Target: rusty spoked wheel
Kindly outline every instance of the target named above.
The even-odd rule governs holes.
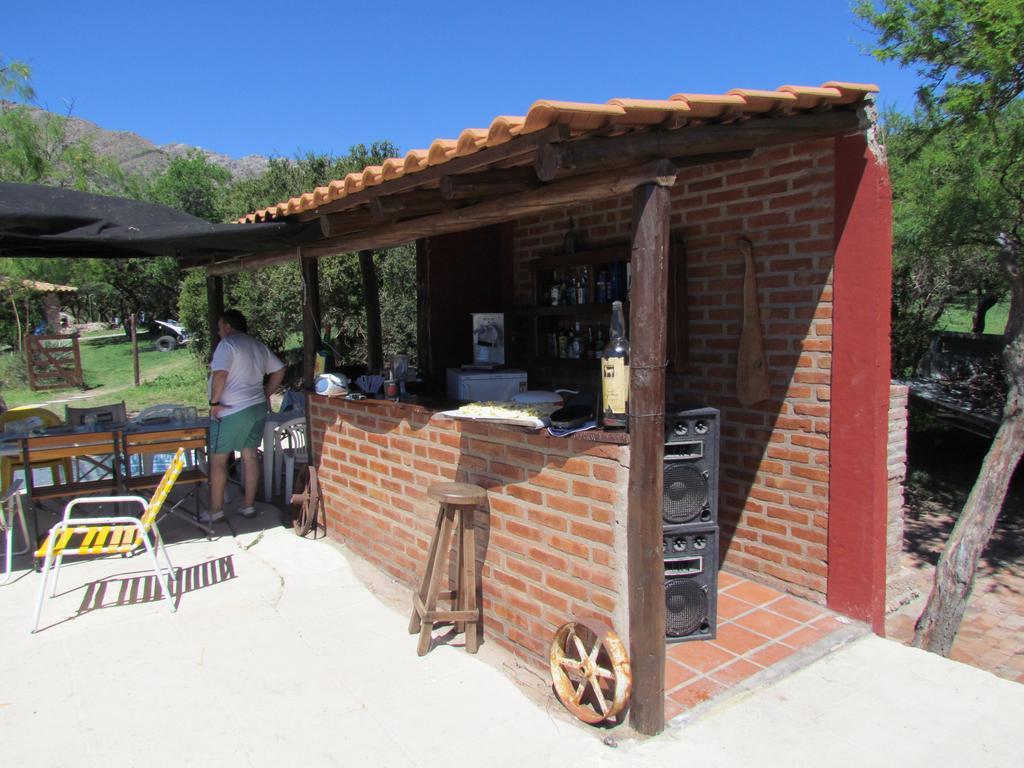
[[[291,502],[293,509],[293,528],[296,535],[306,536],[316,528],[318,517],[322,512],[322,501],[316,469],[308,466],[303,466],[300,470],[298,480],[304,490],[300,493],[292,495]]]
[[[622,712],[628,701],[631,689],[631,672],[626,650],[616,633],[610,630],[603,630],[584,622],[577,621],[563,624],[554,636],[550,651],[550,666],[553,684],[557,695],[567,709],[584,722],[595,724],[615,717]]]

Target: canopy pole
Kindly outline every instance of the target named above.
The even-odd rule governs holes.
[[[629,633],[633,688],[630,718],[634,729],[649,736],[664,730],[664,678],[666,651],[666,617],[661,507],[662,503],[665,391],[666,331],[670,212],[670,196],[673,180],[637,186],[633,196],[632,277],[629,331],[630,343],[630,384],[629,393],[630,467],[627,496],[627,578],[629,593]]]
[[[384,366],[383,357],[382,330],[379,297],[379,284],[372,250],[362,250],[358,253],[361,273],[367,324],[367,360],[368,368],[371,373],[380,371]]]
[[[321,325],[320,292],[318,262],[315,257],[307,257],[303,255],[300,259],[303,287],[303,390],[310,391],[314,388],[316,358],[319,345],[319,329]]]
[[[217,323],[224,310],[223,279],[220,275],[213,275],[208,272],[206,281],[207,289],[208,323],[210,338],[210,353],[211,357],[219,340]]]

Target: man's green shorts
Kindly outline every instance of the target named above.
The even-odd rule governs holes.
[[[249,448],[256,448],[261,444],[267,409],[265,401],[253,405],[219,420],[213,420],[210,424],[210,451],[215,454],[225,454]]]

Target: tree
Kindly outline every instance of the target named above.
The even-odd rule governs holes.
[[[228,170],[213,163],[199,150],[191,150],[186,156],[173,158],[165,170],[154,178],[143,194],[149,201],[178,209],[197,217],[216,223],[223,221],[226,197],[232,176]]]
[[[1007,294],[1006,278],[992,255],[993,247],[988,223],[1005,204],[1006,196],[998,184],[1000,155],[989,131],[972,131],[956,125],[923,141],[921,122],[894,113],[886,116],[886,143],[894,196],[893,293],[893,370],[899,375],[911,375],[945,309],[954,301],[973,301],[975,306],[975,332],[983,332],[986,312]],[[1006,119],[1020,120],[1020,109],[1015,109]]]
[[[257,177],[234,182],[225,194],[224,217],[230,220],[321,186],[400,153],[387,141],[353,145],[347,155],[339,157],[309,153],[292,158],[271,158],[268,169]],[[285,264],[229,276],[225,281],[225,303],[244,312],[254,333],[270,346],[284,354],[297,343],[301,329],[302,285],[297,264]],[[321,258],[319,266],[324,325],[331,325],[331,344],[336,348],[338,361],[347,364],[365,362],[365,321],[359,266],[354,253]],[[381,283],[382,313],[385,317],[385,349],[394,352],[415,348],[415,262],[412,248],[392,249],[377,255],[377,270]],[[193,339],[189,346],[203,360],[210,353],[206,312],[205,281],[191,274],[184,282],[179,303],[180,318]]]
[[[982,465],[981,471],[938,562],[933,590],[916,627],[915,645],[948,656],[970,595],[980,554],[994,530],[1013,473],[1024,453],[1024,279],[1021,249],[1024,221],[1024,120],[1020,119],[1024,76],[1024,5],[1018,0],[884,0],[880,7],[862,0],[856,12],[877,30],[880,44],[873,52],[878,59],[915,67],[924,81],[918,92],[922,142],[931,143],[960,129],[977,141],[964,147],[983,171],[984,183],[995,191],[997,205],[951,211],[950,246],[983,249],[1002,271],[1010,291],[1011,303],[1003,357],[1008,391],[1000,426]]]

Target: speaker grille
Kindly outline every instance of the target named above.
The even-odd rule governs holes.
[[[708,614],[708,594],[695,580],[682,578],[669,580],[666,584],[666,634],[670,637],[678,637],[692,634],[706,622]]]
[[[664,494],[663,513],[664,521],[669,524],[681,524],[695,521],[708,506],[708,482],[698,469],[687,463],[667,461],[664,467]]]

